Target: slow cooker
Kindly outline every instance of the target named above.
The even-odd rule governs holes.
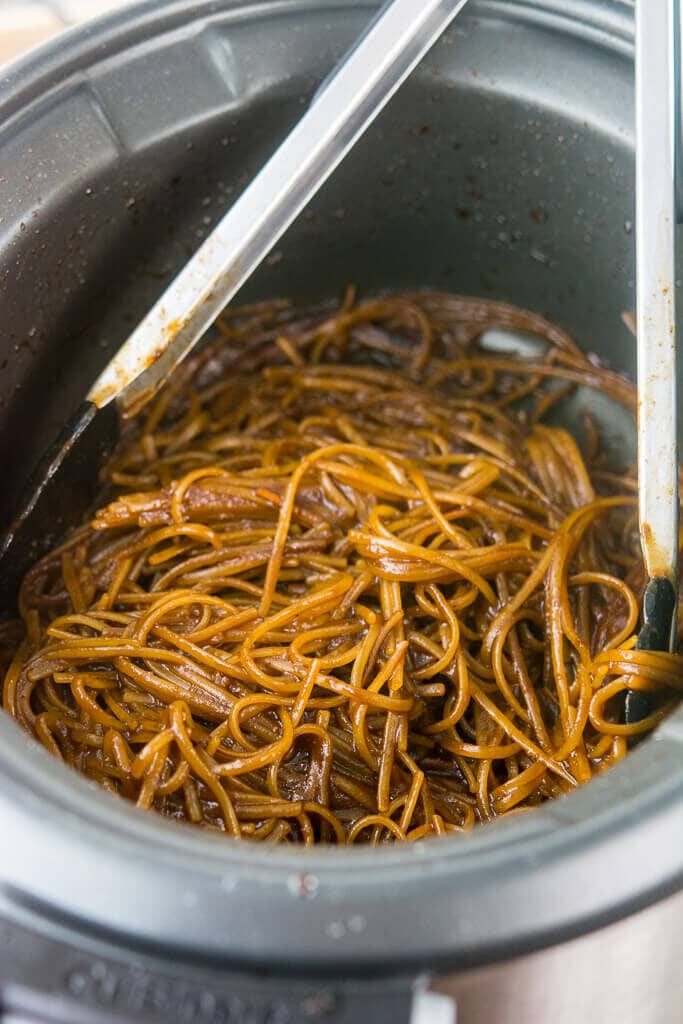
[[[306,1021],[441,1024],[572,1024],[576,1021],[669,1024],[683,1020],[683,709],[617,767],[563,800],[469,834],[387,849],[261,849],[172,824],[124,805],[56,762],[4,716],[0,716],[0,1021],[4,1024],[162,1022],[169,1024],[298,1024]],[[150,0],[66,34],[5,70],[0,81],[0,472],[3,520],[7,520],[31,465],[116,347],[295,120],[327,73],[374,12],[375,4],[359,0]],[[633,373],[634,343],[621,315],[633,307],[633,7],[624,0],[472,0],[306,213],[299,219],[242,294],[245,300],[284,294],[309,301],[336,295],[351,281],[364,291],[423,286],[504,299],[544,312],[612,366]]]

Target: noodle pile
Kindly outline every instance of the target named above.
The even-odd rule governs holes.
[[[28,572],[18,603],[25,630],[11,661],[4,683],[4,709],[57,757],[142,808],[253,840],[340,843],[413,840],[466,828],[565,794],[625,756],[628,738],[652,729],[674,704],[683,679],[680,656],[634,649],[643,581],[637,530],[634,470],[612,471],[601,454],[597,426],[586,418],[583,453],[567,431],[543,422],[552,407],[578,385],[590,386],[633,408],[632,385],[585,356],[563,332],[540,317],[497,303],[434,294],[400,295],[356,304],[350,293],[342,306],[301,312],[277,302],[228,311],[205,348],[184,363],[153,403],[125,426],[123,442],[107,469],[105,500],[93,518]],[[479,341],[491,327],[510,328],[545,341],[545,353],[530,359],[488,350]],[[652,713],[638,724],[621,724],[622,697],[628,688],[655,694]]]

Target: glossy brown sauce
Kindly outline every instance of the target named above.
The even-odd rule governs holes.
[[[141,808],[246,838],[307,843],[415,840],[528,809],[571,790],[625,756],[628,737],[652,729],[673,705],[681,685],[681,657],[634,650],[642,582],[633,467],[614,472],[601,454],[598,427],[587,419],[582,449],[564,429],[543,424],[550,409],[579,384],[599,389],[632,409],[633,387],[621,377],[589,360],[565,333],[540,317],[499,303],[420,293],[301,312],[277,302],[228,312],[218,323],[214,339],[180,368],[155,402],[126,425],[124,441],[108,467],[103,507],[26,575],[19,600],[22,623],[4,628],[11,661],[4,683],[4,709],[56,756]],[[545,353],[530,360],[485,351],[480,338],[491,327],[510,328],[545,340]],[[656,709],[644,722],[626,727],[619,717],[626,688],[654,692]]]

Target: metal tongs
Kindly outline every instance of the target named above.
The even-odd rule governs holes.
[[[129,414],[149,401],[174,368],[184,358],[312,198],[428,50],[464,6],[467,0],[392,0],[384,5],[352,48],[320,88],[302,118],[102,372],[83,403],[35,469],[23,503],[0,546],[0,601],[11,601],[24,570],[62,536],[68,526],[82,519],[94,495],[98,472],[118,440],[119,411]]]
[[[636,646],[644,650],[667,651],[674,649],[677,627],[679,529],[675,287],[676,223],[683,219],[683,165],[679,150],[682,124],[680,52],[681,12],[679,0],[636,0],[636,244],[639,515],[641,542],[647,579],[643,603],[643,623]],[[623,714],[627,723],[638,722],[651,711],[649,699],[643,693],[628,690]]]

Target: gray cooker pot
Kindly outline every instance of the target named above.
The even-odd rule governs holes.
[[[560,802],[470,834],[385,850],[272,849],[243,845],[141,814],[61,766],[0,714],[0,1022],[148,1022],[291,1024],[298,1022],[446,1022],[456,1002],[460,1024],[565,1024],[578,1021],[666,1024],[681,1021],[683,928],[683,712],[678,712],[616,769]],[[359,0],[152,0],[67,34],[5,71],[0,83],[0,469],[5,519],[33,461],[113,350],[300,113],[327,71],[369,18],[375,5]],[[338,293],[351,280],[368,292],[385,287],[429,286],[506,299],[543,311],[616,366],[633,371],[633,341],[619,317],[633,306],[632,6],[605,0],[474,0],[245,290],[244,298],[286,294],[309,300]]]

